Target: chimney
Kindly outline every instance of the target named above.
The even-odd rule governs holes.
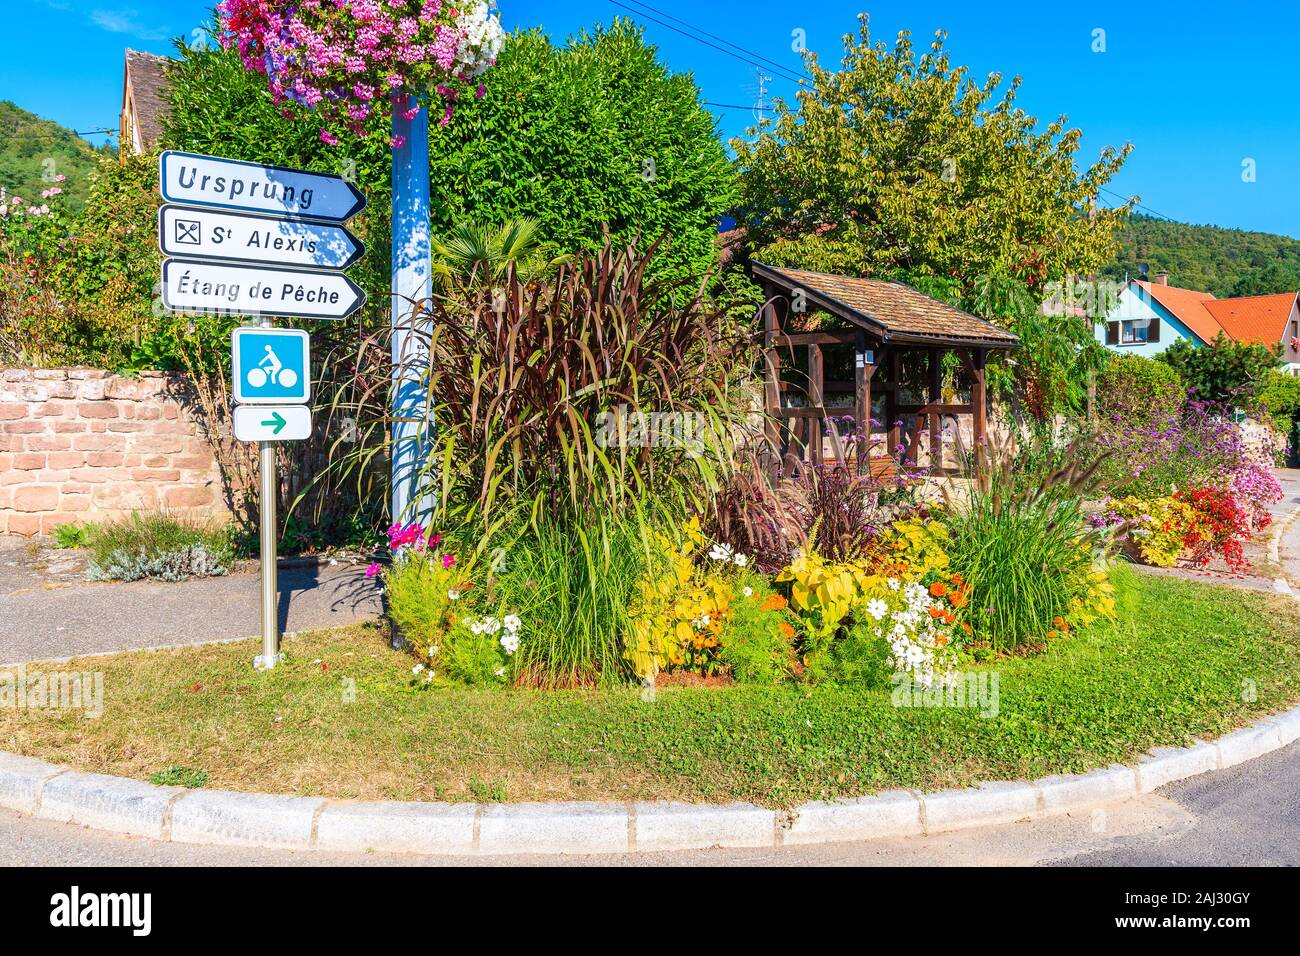
[[[1162,270],[1154,274],[1153,283],[1158,285],[1167,286],[1168,284],[1169,272]]]

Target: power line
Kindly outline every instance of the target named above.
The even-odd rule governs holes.
[[[29,139],[49,139],[66,138],[67,135],[82,136],[117,133],[118,129],[105,127],[83,131],[71,131],[55,133],[31,134],[0,134],[0,138],[8,140]]]
[[[762,64],[748,56],[739,54],[672,25],[631,7],[617,0],[608,0],[613,4],[635,15],[643,17],[681,35],[693,40],[740,61],[756,67],[762,68]],[[792,82],[799,83],[807,77],[801,77],[782,67],[775,67],[784,74],[780,78]]]
[[[792,78],[798,80],[807,78],[805,74],[801,74],[777,62],[710,32],[639,0],[629,0],[636,6],[641,7],[684,26],[700,34],[759,60],[778,70],[785,72]],[[622,3],[616,3],[624,9],[628,8]]]
[[[1141,209],[1158,218],[1171,222],[1179,222],[1179,221],[1156,211],[1153,209],[1139,202],[1133,204]],[[1103,191],[1108,193],[1128,203],[1132,197],[1127,197],[1116,191],[1105,187],[1098,187]]]

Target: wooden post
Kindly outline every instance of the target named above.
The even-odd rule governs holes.
[[[806,346],[808,351],[808,391],[807,395],[809,407],[824,409],[824,365],[821,345],[814,343],[810,343]],[[824,457],[823,441],[827,418],[810,418],[807,422],[806,434],[808,460],[814,465],[822,465]]]
[[[973,438],[976,468],[978,469],[987,456],[987,424],[986,365],[986,352],[982,349],[972,349],[971,354],[971,402],[973,422]]]
[[[939,474],[943,465],[943,454],[941,428],[941,417],[936,411],[929,414],[929,435],[930,469],[932,474]],[[928,398],[931,405],[938,405],[942,399],[942,352],[933,348],[930,352],[930,376]]]
[[[870,474],[870,446],[872,391],[872,380],[880,356],[872,355],[873,362],[868,362],[866,337],[864,333],[858,332],[855,345],[855,419],[859,434],[856,451],[858,474]]]
[[[899,425],[898,408],[901,383],[900,374],[900,358],[898,349],[891,348],[889,352],[890,374],[891,383],[887,398],[886,412],[887,422],[887,452],[891,458],[895,458],[901,443],[901,429]]]
[[[765,388],[765,411],[768,417],[766,428],[767,438],[779,461],[782,455],[781,442],[781,424],[777,418],[781,409],[780,380],[781,361],[776,339],[781,330],[781,322],[776,301],[777,290],[770,282],[764,286],[764,304],[762,308],[764,324]]]

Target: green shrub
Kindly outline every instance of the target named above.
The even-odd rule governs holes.
[[[1104,555],[1103,535],[1087,525],[1082,505],[1083,495],[1096,484],[1096,469],[1072,464],[1080,457],[1072,447],[1052,454],[1032,449],[1000,449],[993,462],[978,470],[965,501],[957,502],[950,515],[949,566],[972,585],[969,621],[976,637],[1001,650],[1039,641],[1053,631],[1068,631],[1072,624],[1085,624],[1114,610],[1106,573],[1099,561]],[[1039,463],[1039,469],[1026,470],[1026,463]]]
[[[1220,334],[1210,347],[1199,347],[1181,338],[1159,355],[1157,361],[1168,364],[1178,372],[1186,386],[1194,391],[1197,397],[1205,401],[1222,402],[1244,406],[1251,403],[1270,370],[1276,369],[1279,363],[1280,346],[1235,342]]]
[[[580,686],[618,679],[628,673],[621,642],[629,631],[629,609],[641,579],[656,558],[640,518],[603,515],[583,521],[538,523],[521,527],[495,557],[489,600],[496,606],[513,608],[522,620],[521,644],[513,663],[521,683],[544,687]]]
[[[68,523],[56,527],[54,531],[54,546],[58,549],[68,549],[85,547],[90,542],[91,526],[82,524]]]
[[[1098,415],[1109,423],[1114,419],[1132,427],[1165,420],[1178,414],[1185,396],[1185,389],[1180,374],[1169,364],[1130,353],[1110,356],[1097,376],[1096,397]]]
[[[731,605],[731,618],[723,632],[719,653],[720,661],[730,668],[732,676],[738,683],[779,684],[790,678],[795,662],[793,629],[785,617],[763,609],[763,601],[776,593],[764,577],[744,573],[736,583],[737,594]]]
[[[93,553],[87,565],[87,574],[93,580],[113,580],[132,581],[144,578],[177,581],[191,577],[220,576],[229,573],[234,555],[231,533],[227,528],[178,518],[163,512],[136,513],[126,518],[92,526],[86,543]]]
[[[509,659],[501,647],[499,631],[474,631],[465,621],[457,621],[445,636],[445,643],[438,658],[449,679],[467,684],[500,684],[509,677]]]
[[[888,687],[896,669],[888,661],[890,649],[888,642],[871,627],[869,619],[857,620],[849,627],[841,638],[833,643],[826,664],[825,678],[836,683],[872,687]]]
[[[1280,432],[1290,438],[1293,434],[1293,427],[1300,419],[1300,376],[1288,374],[1274,368],[1267,374],[1256,394],[1257,407],[1271,418]]]

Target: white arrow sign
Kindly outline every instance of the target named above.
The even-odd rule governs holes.
[[[166,150],[160,156],[160,191],[165,201],[187,205],[337,221],[346,220],[366,207],[366,198],[354,185],[339,176],[223,158]]]
[[[365,246],[341,225],[234,212],[224,212],[164,204],[158,213],[159,246],[164,255],[338,270],[345,269],[364,256]]]
[[[184,312],[210,312],[242,316],[278,316],[314,319],[343,319],[357,311],[367,300],[364,291],[344,275],[283,268],[264,268],[178,259],[165,259],[162,268],[162,301],[169,310]]]
[[[306,440],[310,437],[312,428],[311,413],[309,407],[300,405],[280,406],[240,406],[235,407],[233,414],[233,430],[236,440],[249,442]]]

